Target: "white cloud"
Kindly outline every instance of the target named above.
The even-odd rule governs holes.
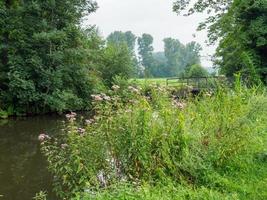
[[[104,37],[116,30],[126,31],[130,30],[134,33],[139,36],[143,33],[150,33],[154,38],[154,45],[155,51],[163,51],[163,44],[162,40],[167,37],[170,37],[178,39],[183,43],[187,43],[191,41],[198,41],[203,47],[202,55],[206,56],[214,53],[215,47],[206,47],[205,41],[207,38],[207,33],[204,31],[200,32],[196,32],[196,29],[199,23],[205,19],[205,14],[199,14],[188,17],[178,16],[176,13],[172,12],[172,4],[173,0],[97,0],[99,8],[95,13],[90,15],[84,23],[87,24],[94,24],[98,26]],[[205,66],[210,67],[211,63],[205,58],[203,58],[201,63]],[[194,39],[193,34],[197,34]]]

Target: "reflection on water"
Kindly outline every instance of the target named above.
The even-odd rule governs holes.
[[[37,138],[40,133],[45,132],[52,134],[60,129],[63,118],[56,116],[42,116],[40,117],[24,118],[4,120],[0,120],[0,200],[31,200],[35,194],[41,190],[46,191],[52,196],[52,177],[48,172],[46,167],[47,165],[43,156],[41,155],[39,143]]]

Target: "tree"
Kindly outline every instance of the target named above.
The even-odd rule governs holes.
[[[168,71],[168,76],[177,76],[180,71],[181,73],[183,67],[180,64],[183,56],[184,48],[185,48],[184,46],[179,40],[170,38],[166,38],[162,41],[164,41],[164,49],[165,55],[167,59]]]
[[[192,42],[191,42],[187,44],[186,44],[185,48],[185,52],[183,58],[183,62],[184,60],[183,66],[189,67],[196,64],[200,64],[201,63],[200,58],[200,52],[202,49],[201,45],[197,43],[194,41]]]
[[[113,33],[109,34],[109,36],[107,38],[107,42],[110,43],[117,44],[126,43],[126,39],[125,34],[121,31],[114,31]]]
[[[118,45],[119,48],[122,45],[127,45],[128,49],[129,53],[130,51],[134,71],[133,75],[137,76],[137,75],[139,72],[138,60],[137,60],[135,51],[136,41],[137,37],[130,31],[124,32],[120,31],[116,31],[112,33],[107,37],[107,41],[108,45]]]
[[[119,45],[125,43],[128,47],[128,48],[134,55],[135,46],[137,37],[130,31],[124,32],[118,31],[114,31],[116,32],[111,33],[107,38],[108,43],[118,44]]]
[[[223,36],[221,40],[216,54],[218,58],[216,63],[220,66],[221,72],[229,76],[233,76],[237,72],[241,72],[248,80],[251,84],[258,84],[260,80],[264,81],[267,75],[267,61],[266,57],[267,51],[267,20],[266,16],[267,10],[267,5],[266,1],[259,0],[255,1],[249,0],[246,1],[243,0],[239,1],[235,1],[229,10],[229,12],[222,17],[220,21],[220,29]],[[231,26],[223,23],[232,21]]]
[[[195,64],[200,64],[200,53],[201,47],[198,43],[194,42],[191,42],[185,45],[180,42],[179,40],[171,38],[166,38],[165,40],[164,38],[165,49],[165,55],[168,61],[167,64],[167,69],[168,67],[167,74],[169,76],[176,76],[183,72],[188,67]]]
[[[97,7],[96,3],[90,0],[56,0],[47,1],[39,0],[31,1],[11,0],[1,1],[0,12],[0,41],[1,39],[0,54],[1,59],[0,66],[1,73],[0,76],[0,102],[3,107],[12,111],[16,114],[25,113],[35,113],[55,111],[74,110],[81,109],[87,107],[90,93],[95,85],[96,79],[92,73],[94,62],[97,61],[92,51],[98,51],[100,44],[94,50],[89,46],[93,45],[86,35],[80,27],[80,20],[84,15],[95,11]]]
[[[200,24],[199,29],[208,28],[209,33],[208,35],[210,44],[220,40],[220,43],[216,53],[217,59],[216,63],[219,67],[221,72],[229,76],[234,76],[232,75],[238,72],[242,72],[246,77],[250,79],[250,82],[258,84],[261,80],[266,82],[267,66],[266,56],[267,21],[266,15],[267,11],[267,5],[266,0],[199,0],[194,3],[192,7],[189,7],[190,3],[190,0],[184,1],[176,1],[174,4],[174,11],[179,12],[186,10],[188,15],[192,14],[195,12],[203,12],[214,13],[208,17],[206,21]]]
[[[137,37],[130,31],[126,31],[128,32],[125,32],[125,36],[127,44],[128,47],[130,51],[134,53],[136,44]]]
[[[128,78],[133,74],[134,70],[134,64],[132,58],[131,52],[129,51],[128,46],[124,43],[115,45],[111,42],[104,50],[102,58],[101,64],[98,69],[101,73],[101,76],[105,84],[111,88],[113,80],[116,76],[120,76],[124,78]]]
[[[149,34],[143,34],[142,36],[138,38],[138,50],[140,57],[141,62],[142,64],[145,68],[145,74],[149,76],[151,73],[153,65],[153,50],[154,50],[152,45],[153,43],[153,37]]]
[[[167,77],[169,73],[168,72],[167,58],[166,57],[164,52],[155,52],[154,54],[153,52],[154,67],[152,69],[152,73],[153,77]]]
[[[199,64],[195,64],[191,66],[186,74],[187,77],[207,77],[209,74],[207,70],[200,65]]]

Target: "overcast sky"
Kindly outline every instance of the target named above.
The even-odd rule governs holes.
[[[204,20],[206,15],[200,14],[188,17],[178,16],[176,13],[172,12],[172,4],[173,0],[97,0],[99,8],[95,13],[90,15],[85,22],[85,24],[95,24],[99,29],[103,37],[107,36],[112,32],[117,30],[124,31],[132,31],[135,35],[139,36],[145,33],[151,34],[154,38],[154,44],[153,44],[155,51],[163,51],[164,45],[162,40],[167,37],[170,37],[178,39],[183,43],[187,43],[191,41],[196,41],[200,43],[203,49],[202,54],[204,56],[213,54],[215,47],[209,47],[204,43],[207,38],[207,34],[206,31],[197,32],[196,30],[198,23]],[[210,67],[211,63],[207,61],[209,59],[202,57],[202,64],[206,67]],[[196,37],[193,36],[195,33]]]

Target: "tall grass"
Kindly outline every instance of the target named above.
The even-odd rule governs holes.
[[[146,88],[145,92],[134,87],[123,89],[117,88],[109,93],[94,96],[95,100],[94,118],[86,120],[85,131],[75,120],[75,114],[68,116],[69,121],[58,138],[42,140],[44,152],[48,159],[51,171],[55,176],[55,189],[60,198],[75,199],[262,199],[267,198],[265,187],[267,183],[266,147],[267,141],[267,97],[264,91],[256,89],[247,89],[236,85],[235,90],[219,89],[214,95],[204,94],[200,97],[181,100],[173,99],[164,88],[156,87]]]

